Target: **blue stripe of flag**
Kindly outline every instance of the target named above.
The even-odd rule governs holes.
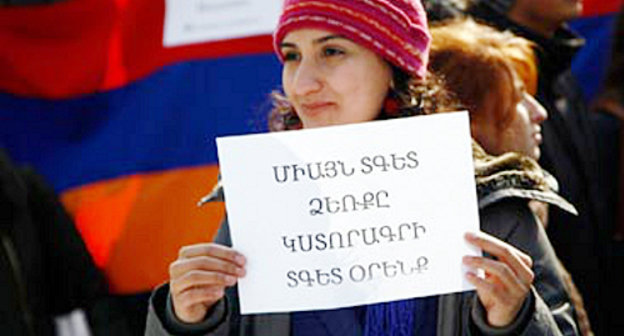
[[[217,162],[214,138],[218,135],[240,134],[264,130],[266,114],[270,107],[268,94],[279,85],[280,65],[272,54],[259,55],[182,63],[166,67],[145,79],[120,89],[69,100],[45,100],[21,98],[7,94],[0,94],[0,142],[11,154],[16,161],[33,164],[59,191],[101,180],[136,173],[165,170]]]
[[[596,96],[600,90],[606,74],[607,68],[610,63],[613,36],[616,14],[581,18],[571,23],[571,27],[582,35],[586,40],[586,44],[583,48],[576,56],[572,65],[572,70],[581,85],[583,89],[585,101],[589,104]]]

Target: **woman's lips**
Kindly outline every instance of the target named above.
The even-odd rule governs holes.
[[[534,138],[538,145],[541,145],[543,141],[543,138],[541,132],[539,132],[534,134]]]
[[[305,103],[301,105],[302,110],[301,112],[309,116],[312,116],[317,115],[326,110],[334,107],[335,105],[334,103],[330,102],[315,102],[313,103]]]

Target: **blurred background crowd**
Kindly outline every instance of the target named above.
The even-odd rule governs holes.
[[[163,46],[167,0],[0,0],[0,256],[0,330],[10,330],[9,335],[142,335],[150,290],[168,279],[168,266],[182,246],[211,240],[224,215],[223,203],[212,203],[200,208],[195,205],[218,182],[215,136],[265,131],[269,101],[267,93],[279,86],[281,70],[272,48],[270,32],[170,46]],[[534,206],[567,273],[569,289],[584,335],[622,335],[624,324],[618,309],[624,297],[624,170],[624,132],[620,131],[624,116],[624,16],[621,0],[424,0],[432,26],[441,27],[460,17],[468,17],[525,38],[536,55],[535,69],[521,64],[516,67],[526,89],[546,109],[540,118],[543,140],[540,153],[533,157],[558,180],[559,192],[578,209],[579,216],[538,204]],[[467,41],[444,39],[449,43],[436,45],[434,33],[433,58]],[[450,76],[467,79],[442,66],[436,70]]]

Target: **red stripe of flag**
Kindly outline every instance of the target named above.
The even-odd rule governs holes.
[[[624,0],[583,0],[583,16],[596,16],[601,15],[612,14],[618,12],[624,3]]]
[[[170,48],[162,47],[165,7],[164,0],[69,0],[50,5],[4,8],[0,10],[0,47],[3,51],[0,55],[0,90],[22,96],[61,99],[117,88],[144,77],[166,65],[187,60],[271,52],[271,36],[266,35]]]

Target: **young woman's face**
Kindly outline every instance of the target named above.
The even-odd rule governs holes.
[[[392,75],[391,67],[378,55],[346,38],[328,31],[315,29],[301,29],[290,32],[284,39],[280,47],[285,60],[282,77],[282,83],[286,95],[302,122],[304,128],[309,128],[361,122],[374,120],[380,112],[391,83]]]
[[[541,123],[547,119],[547,113],[544,107],[529,94],[524,91],[522,100],[516,105],[515,114],[508,126],[503,132],[501,138],[501,146],[506,147],[507,151],[512,151],[521,153],[537,160],[541,156],[540,145],[542,141],[541,127]]]
[[[494,108],[500,108],[512,114],[508,123],[501,129],[493,117],[483,118],[476,120],[473,125],[473,135],[489,154],[500,155],[507,152],[517,152],[537,160],[541,156],[540,146],[542,142],[541,125],[547,118],[547,113],[544,107],[525,91],[523,83],[516,77],[514,80],[500,82],[501,91],[491,95],[506,94],[516,98],[503,100]],[[492,101],[500,101],[493,98]]]

